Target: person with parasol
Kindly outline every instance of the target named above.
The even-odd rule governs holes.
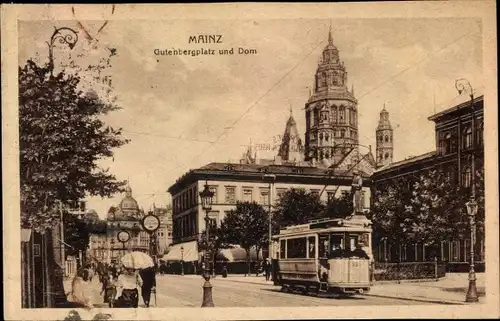
[[[149,299],[153,285],[148,278],[144,281],[139,270],[151,268],[154,269],[155,264],[152,258],[148,255],[144,253],[135,251],[126,254],[120,259],[125,272],[118,277],[117,286],[117,297],[119,298],[115,306],[119,307],[123,305],[129,307],[138,307],[139,293],[138,289],[141,287],[142,296],[146,306],[149,306]],[[144,290],[149,291],[149,296],[145,296]],[[147,286],[146,290],[143,286]]]

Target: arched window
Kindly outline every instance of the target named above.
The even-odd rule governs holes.
[[[389,142],[389,136],[387,135],[385,135],[385,142]]]
[[[462,175],[462,185],[465,187],[469,187],[471,186],[472,174],[471,169],[470,167],[466,167],[463,172]]]
[[[321,77],[321,86],[326,86],[327,84],[327,77],[326,73],[323,73]]]
[[[338,122],[341,123],[345,123],[345,106],[340,106],[339,111],[339,117]]]
[[[343,138],[345,137],[345,129],[340,129],[340,137]]]
[[[318,109],[314,109],[314,124],[317,124],[319,121],[319,114]]]
[[[332,121],[333,123],[337,123],[337,106],[333,106],[331,107],[332,117]]]
[[[383,137],[384,136],[380,135],[378,137],[379,142],[383,142]]]
[[[378,158],[380,162],[383,158],[383,155],[384,154],[380,153]]]
[[[448,132],[443,135],[443,138],[441,142],[442,153],[447,154],[447,153],[451,153],[451,133]]]
[[[389,158],[389,153],[385,153],[384,158],[387,159]]]
[[[472,147],[472,131],[471,127],[468,126],[464,129],[462,139],[463,137],[462,144],[463,149],[468,149]]]
[[[476,137],[475,139],[478,145],[481,146],[483,143],[483,136],[484,130],[483,132],[484,127],[484,123],[482,122],[477,126],[476,133]]]
[[[325,137],[325,141],[328,141],[329,140],[329,136],[326,132]]]

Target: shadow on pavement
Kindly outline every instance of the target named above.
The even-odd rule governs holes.
[[[294,295],[307,296],[311,297],[328,299],[347,300],[365,300],[367,299],[359,296],[344,296],[333,294],[328,293],[328,294],[323,293],[319,294],[313,293],[289,292],[284,292],[279,289],[275,289],[263,288],[260,290],[272,292],[279,293]]]
[[[451,292],[455,292],[464,293],[464,295],[467,293],[468,289],[467,287],[456,287],[454,288],[447,288],[443,289],[444,291]],[[484,297],[486,293],[485,292],[485,287],[477,287],[477,291],[478,297]]]

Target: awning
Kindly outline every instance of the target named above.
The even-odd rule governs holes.
[[[218,261],[235,262],[246,262],[247,260],[246,253],[245,249],[241,248],[234,248],[230,249],[220,249],[216,257],[217,262]],[[250,260],[253,261],[257,261],[257,253],[255,249],[251,249],[250,252]],[[259,259],[263,259],[262,253],[262,249],[259,253]]]
[[[173,245],[169,250],[169,252],[160,259],[166,261],[179,261],[183,260],[187,262],[198,261],[198,252],[197,241],[190,241],[192,242],[181,243]],[[184,249],[181,252],[181,246]]]

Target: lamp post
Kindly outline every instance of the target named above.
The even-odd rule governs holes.
[[[268,227],[268,258],[272,257],[271,256],[272,250],[272,195],[273,185],[276,179],[276,175],[272,174],[265,174],[263,177],[264,181],[270,182],[269,183],[269,191],[268,195],[269,201],[268,199],[269,206]]]
[[[183,258],[184,248],[182,245],[180,249],[181,253],[181,275],[184,276],[184,262]]]
[[[62,27],[60,28],[56,28],[50,39],[50,42],[46,42],[48,46],[49,50],[49,69],[52,77],[53,74],[54,62],[53,51],[56,41],[61,44],[66,44],[72,50],[76,44],[78,40],[78,36],[76,31],[70,28],[66,27]]]
[[[214,193],[210,191],[208,184],[206,181],[203,191],[199,193],[201,199],[202,207],[205,212],[205,220],[206,240],[206,244],[204,272],[204,276],[205,282],[203,285],[203,301],[201,307],[215,307],[212,299],[212,286],[210,283],[210,273],[208,263],[210,259],[211,252],[209,240],[209,218],[208,214],[212,207],[212,200]]]
[[[455,87],[460,95],[464,92],[468,92],[470,97],[470,104],[472,117],[471,118],[472,146],[473,154],[472,152],[471,167],[471,187],[470,200],[466,204],[467,213],[470,219],[471,230],[470,241],[470,257],[469,280],[468,290],[466,296],[466,302],[479,302],[478,297],[476,283],[476,279],[474,261],[474,257],[475,253],[474,248],[475,243],[476,227],[475,217],[477,213],[478,207],[475,197],[475,126],[474,103],[474,91],[470,83],[467,79],[462,78],[455,81]]]

